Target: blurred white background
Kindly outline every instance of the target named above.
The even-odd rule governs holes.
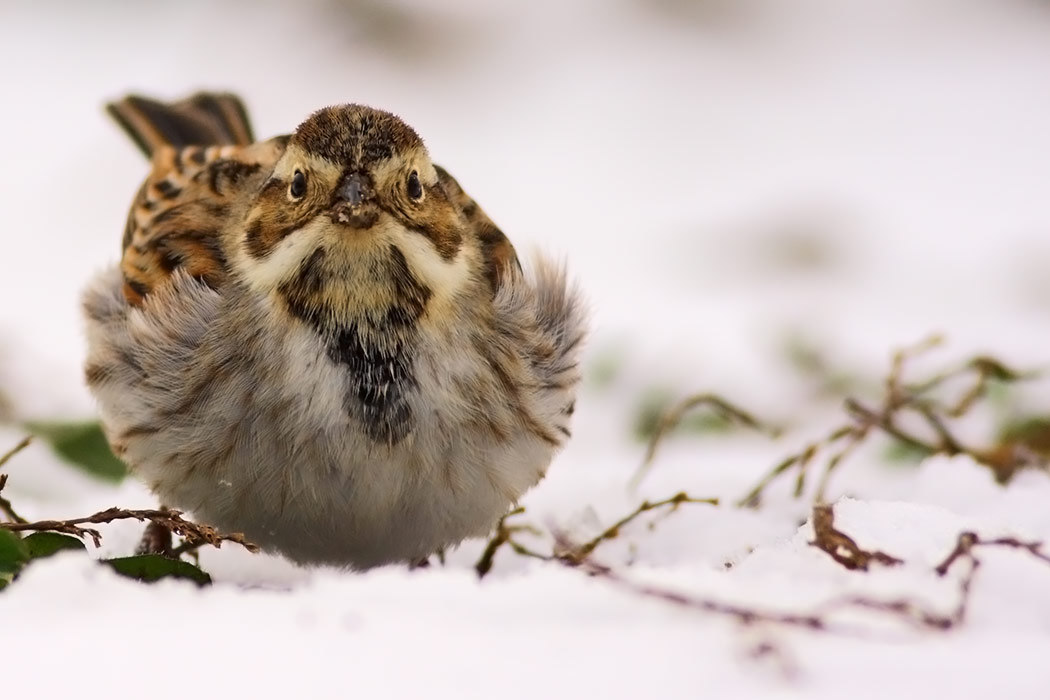
[[[592,353],[614,346],[634,368],[686,387],[710,387],[763,400],[787,338],[801,336],[849,362],[881,369],[889,349],[933,331],[944,332],[960,352],[1007,343],[1020,362],[1046,360],[1050,299],[1050,5],[1040,0],[796,0],[640,0],[520,3],[320,0],[292,3],[3,3],[0,25],[0,127],[8,137],[0,182],[6,252],[0,258],[0,386],[22,416],[86,415],[93,408],[79,378],[82,339],[77,294],[91,274],[116,260],[126,207],[147,165],[103,113],[102,102],[132,90],[173,98],[202,87],[232,89],[245,96],[260,137],[290,131],[315,107],[356,100],[398,112],[424,136],[435,159],[450,169],[524,251],[537,246],[565,256],[592,300],[597,326]]]
[[[547,0],[530,3],[315,0],[296,2],[0,2],[0,133],[6,135],[0,173],[0,419],[81,418],[94,411],[80,374],[84,347],[78,295],[90,276],[117,260],[128,205],[148,166],[103,112],[104,102],[132,90],[170,99],[204,87],[242,93],[260,137],[289,132],[315,108],[353,100],[400,113],[523,252],[541,247],[565,258],[591,301],[595,323],[574,441],[526,503],[537,522],[608,522],[642,497],[663,497],[679,489],[733,500],[751,480],[799,444],[685,440],[668,447],[641,495],[623,491],[643,452],[631,429],[650,392],[718,391],[768,416],[823,435],[835,405],[819,400],[836,377],[867,387],[885,372],[891,350],[938,331],[949,341],[938,362],[988,351],[1022,367],[1050,365],[1050,3],[1045,0]],[[199,658],[236,658],[260,673],[236,679],[242,690],[333,686],[324,674],[358,660],[355,690],[414,682],[401,666],[425,670],[418,688],[444,687],[457,698],[481,657],[487,668],[517,673],[524,658],[546,673],[521,675],[509,698],[554,678],[561,690],[609,688],[607,696],[702,687],[718,698],[767,688],[749,659],[738,665],[743,635],[607,589],[574,573],[506,556],[499,575],[476,587],[470,568],[482,545],[473,542],[424,575],[397,570],[356,577],[321,571],[305,585],[306,573],[226,547],[203,561],[217,579],[293,588],[281,597],[216,586],[205,596],[172,584],[159,607],[155,594],[74,559],[33,566],[0,600],[0,623],[24,642],[150,620],[200,641]],[[941,646],[811,637],[798,655],[815,669],[808,697],[863,697],[867,677],[961,697],[996,692],[1008,664],[1020,697],[1042,697],[1048,682],[1040,656],[1050,624],[1039,571],[991,567],[973,627]],[[682,510],[636,551],[623,542],[615,554],[693,588],[797,607],[796,595],[852,590],[856,580],[804,544],[805,504],[789,499],[787,483],[767,510]],[[1050,538],[1045,474],[1025,473],[1006,490],[981,467],[943,460],[906,472],[874,460],[867,472],[851,467],[839,491],[909,503],[852,502],[852,527],[933,562],[953,534],[976,523]],[[152,498],[135,483],[103,487],[64,467],[38,443],[10,463],[9,494],[29,516],[74,516],[114,504],[150,506]],[[129,667],[148,674],[156,649],[125,635],[112,643]],[[68,662],[94,676],[94,636],[75,634]],[[913,568],[898,579],[864,578],[891,591],[924,589],[930,572]],[[135,524],[109,529],[105,552],[127,552],[139,534]],[[291,677],[282,643],[309,655],[314,673]],[[1050,414],[1045,385],[1029,395],[1033,414]],[[22,430],[0,426],[1,452]],[[80,675],[36,673],[71,687]],[[30,670],[46,663],[26,651],[19,661]],[[214,682],[222,668],[195,668]],[[70,580],[85,588],[67,600]]]

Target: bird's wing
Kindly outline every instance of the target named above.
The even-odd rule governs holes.
[[[227,259],[223,244],[222,233],[230,216],[242,211],[241,202],[268,174],[284,149],[286,140],[280,138],[249,146],[193,146],[181,149],[161,148],[154,153],[152,171],[137,194],[130,211],[123,241],[122,269],[124,276],[124,295],[132,305],[140,305],[151,290],[164,283],[177,268],[213,288],[221,287],[228,274]]]
[[[238,203],[270,170],[283,152],[287,140],[284,136],[254,145],[247,114],[240,100],[232,94],[202,93],[169,104],[134,95],[108,105],[108,111],[152,160],[152,170],[136,196],[129,214],[122,245],[123,253],[124,294],[131,305],[140,305],[149,293],[179,269],[213,288],[220,287],[229,272],[221,234],[231,214],[239,211]]]
[[[511,271],[520,271],[520,265],[515,249],[505,234],[500,230],[475,201],[466,193],[455,179],[443,167],[435,166],[441,183],[450,200],[460,209],[467,221],[470,230],[479,242],[485,266],[485,273],[494,294],[501,286],[504,278]]]

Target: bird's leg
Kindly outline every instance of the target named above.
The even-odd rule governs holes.
[[[168,557],[172,557],[172,533],[165,525],[155,522],[149,522],[136,549],[136,554],[157,554]],[[160,510],[169,510],[166,506],[161,505]]]
[[[430,556],[426,556],[414,561],[410,561],[408,565],[410,570],[426,568],[431,567],[431,560]],[[438,562],[441,566],[445,566],[445,552],[444,548],[440,548],[431,556],[435,556]]]

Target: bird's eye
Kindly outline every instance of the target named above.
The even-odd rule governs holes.
[[[290,196],[295,199],[300,199],[306,194],[306,176],[301,170],[295,170],[289,189]]]
[[[412,170],[407,182],[407,191],[410,198],[414,200],[418,200],[422,198],[423,194],[423,189],[417,172]]]

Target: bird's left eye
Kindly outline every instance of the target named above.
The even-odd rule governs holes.
[[[415,200],[421,199],[423,195],[423,189],[417,172],[412,170],[407,182],[407,190],[409,197]]]
[[[303,172],[297,169],[294,173],[289,189],[290,196],[295,199],[299,199],[305,195],[306,191],[306,178]]]

